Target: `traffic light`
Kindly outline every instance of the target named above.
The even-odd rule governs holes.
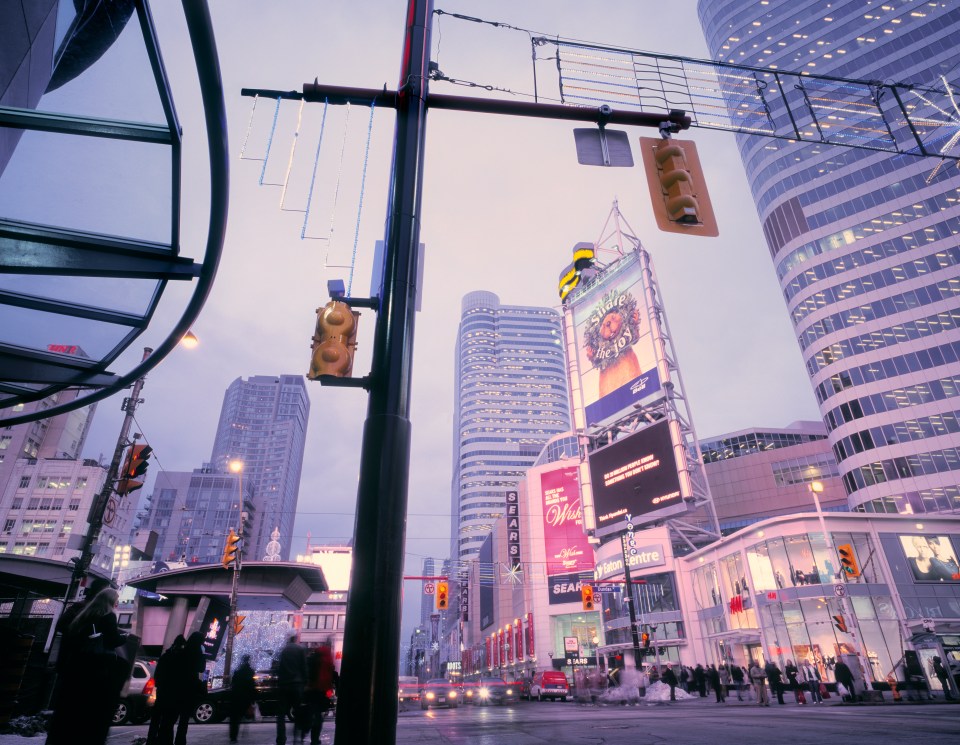
[[[244,627],[243,623],[246,617],[246,616],[238,614],[235,618],[233,622],[234,632],[234,636],[235,636],[241,633]]]
[[[594,610],[595,599],[594,598],[594,590],[592,586],[584,583],[581,586],[582,604],[583,610],[588,611]]]
[[[843,544],[836,547],[837,549],[844,574],[848,577],[859,577],[861,574],[855,555],[852,544]]]
[[[651,644],[651,640],[649,632],[642,632],[641,637],[642,649],[649,649]]]
[[[707,189],[706,182],[694,142],[669,139],[641,137],[640,142],[644,165],[658,227],[664,231],[715,237],[719,232]]]
[[[437,610],[446,610],[449,606],[449,588],[447,582],[438,582],[436,588],[436,606]]]
[[[848,628],[846,624],[844,616],[841,614],[832,616],[834,623],[837,630],[842,631],[840,632],[848,633]]]
[[[152,448],[144,444],[134,444],[128,452],[120,473],[120,477],[113,489],[120,495],[125,495],[143,487],[144,483],[142,476],[146,473],[149,458],[152,453]]]
[[[316,380],[321,376],[347,377],[351,375],[356,342],[359,313],[355,312],[343,301],[331,300],[322,308],[317,309],[316,331],[313,337],[311,365],[306,377],[311,380]]]
[[[237,561],[237,554],[239,550],[239,546],[240,538],[232,527],[231,527],[225,543],[222,559],[222,566],[226,569],[230,568],[231,564]]]

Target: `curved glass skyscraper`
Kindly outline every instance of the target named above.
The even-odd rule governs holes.
[[[479,291],[464,296],[456,349],[456,394],[453,435],[452,520],[452,560],[474,557],[496,518],[503,514],[506,492],[514,488],[552,436],[570,429],[569,406],[560,314],[548,308],[502,305],[494,293]]]
[[[767,138],[738,135],[738,143],[774,265],[853,509],[882,512],[918,513],[960,511],[960,177],[955,163],[936,170],[937,161],[840,147],[795,144]],[[940,87],[960,81],[960,5],[954,2],[839,0],[832,2],[797,2],[790,0],[699,0],[699,11],[712,59],[738,64],[854,79],[903,81]]]

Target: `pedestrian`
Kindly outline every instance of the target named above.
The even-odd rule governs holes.
[[[676,701],[676,696],[675,694],[678,683],[677,677],[671,666],[668,664],[662,673],[661,680],[670,687],[670,701]]]
[[[682,690],[689,693],[689,677],[690,679],[689,669],[687,666],[681,665],[681,669],[679,677],[679,684]]]
[[[723,692],[724,701],[729,694],[729,688],[731,684],[732,676],[728,665],[724,664],[720,666],[718,670],[720,687]]]
[[[738,665],[732,665],[730,668],[730,675],[732,682],[736,689],[737,693],[737,698],[740,702],[743,700],[742,695],[742,690],[744,679],[744,670]]]
[[[848,665],[842,661],[838,661],[835,665],[834,670],[834,674],[838,685],[842,685],[846,689],[847,693],[843,695],[843,701],[855,701],[855,691],[853,674]]]
[[[277,663],[277,680],[278,708],[276,720],[276,745],[286,745],[286,728],[285,724],[287,715],[292,712],[295,718],[294,729],[294,738],[302,742],[306,734],[301,726],[298,734],[298,717],[300,713],[304,687],[307,680],[306,650],[297,642],[297,637],[293,634],[280,652]]]
[[[330,708],[330,696],[334,692],[337,679],[337,674],[334,666],[332,653],[329,644],[325,644],[313,651],[307,658],[307,679],[305,691],[305,701],[309,709],[310,715],[309,729],[311,745],[319,745],[324,718]]]
[[[789,688],[794,691],[795,701],[798,705],[806,705],[805,696],[802,688],[799,683],[799,669],[790,658],[788,659],[784,669],[787,679]]]
[[[752,661],[749,670],[748,675],[751,682],[755,688],[758,706],[770,706],[766,689],[766,674],[756,661]]]
[[[63,661],[61,684],[64,688],[52,717],[47,743],[78,742],[77,733],[82,733],[83,745],[101,745],[105,742],[123,683],[123,667],[115,651],[125,643],[126,635],[119,630],[115,610],[119,595],[113,588],[107,587],[99,592],[77,612],[66,627],[61,646]]]
[[[801,663],[800,670],[800,677],[802,685],[811,693],[811,700],[813,704],[823,704],[823,698],[820,689],[821,683],[822,685],[820,674],[816,667],[808,660]]]
[[[695,687],[701,697],[706,697],[706,678],[705,671],[702,665],[698,663],[695,668],[693,673]]]
[[[173,738],[172,729],[178,716],[176,704],[176,670],[186,640],[179,634],[169,648],[163,652],[158,661],[154,673],[156,696],[147,735],[147,745],[171,745]]]
[[[943,664],[939,656],[932,657],[933,665],[933,671],[940,683],[943,691],[947,700],[952,700],[954,697],[952,693],[949,678],[949,673]]]
[[[725,699],[720,680],[719,672],[717,669],[715,664],[711,664],[705,673],[708,680],[715,693],[717,703],[724,703]]]
[[[230,686],[230,708],[229,737],[231,743],[237,743],[239,734],[240,724],[256,700],[256,688],[253,669],[250,663],[251,659],[250,655],[244,655],[239,666],[231,673]]]
[[[771,660],[765,665],[765,674],[770,687],[771,694],[775,694],[780,705],[784,705],[783,694],[783,690],[782,673],[778,666]]]

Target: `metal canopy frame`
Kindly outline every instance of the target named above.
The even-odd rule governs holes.
[[[102,399],[127,386],[157,365],[175,346],[197,318],[211,287],[222,251],[227,215],[228,175],[226,119],[216,47],[206,3],[184,0],[183,7],[198,69],[206,121],[211,177],[211,211],[203,262],[180,256],[181,176],[182,169],[181,130],[147,0],[135,0],[136,13],[165,119],[163,124],[107,119],[0,106],[0,127],[153,144],[169,147],[171,204],[169,244],[0,218],[0,273],[39,276],[117,278],[157,281],[142,312],[131,313],[22,292],[0,291],[0,306],[15,307],[112,324],[127,329],[114,346],[96,360],[0,343],[0,422],[9,426],[73,410]],[[150,357],[121,376],[106,370],[148,327],[169,281],[197,282],[192,296],[175,327]],[[3,411],[22,403],[46,399],[67,387],[84,389],[73,401],[13,417],[2,417]]]

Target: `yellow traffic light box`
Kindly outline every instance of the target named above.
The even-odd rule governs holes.
[[[640,143],[642,156],[658,227],[664,231],[710,237],[718,237],[719,231],[707,188],[705,177],[694,142],[641,136]]]

